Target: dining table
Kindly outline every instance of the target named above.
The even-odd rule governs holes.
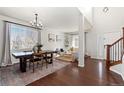
[[[20,69],[21,72],[26,72],[27,64],[27,59],[30,59],[33,55],[34,52],[32,51],[21,51],[17,52],[13,52],[12,55],[14,58],[19,59]],[[48,60],[48,63],[52,63],[53,61],[53,54],[58,52],[50,50],[44,50],[43,49],[42,54],[46,55],[45,56],[47,62],[47,58],[51,59],[50,60],[49,62]]]

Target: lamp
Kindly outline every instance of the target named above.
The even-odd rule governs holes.
[[[42,25],[41,21],[38,21],[38,14],[35,14],[35,19],[34,20],[30,22],[33,27],[37,29],[42,29]]]

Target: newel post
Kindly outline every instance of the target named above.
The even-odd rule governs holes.
[[[124,26],[123,28],[123,50],[124,48]]]
[[[106,54],[107,52],[106,56],[107,54],[106,59],[106,67],[108,71],[110,67],[110,45],[107,45]]]

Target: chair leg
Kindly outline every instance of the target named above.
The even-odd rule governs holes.
[[[37,64],[37,68],[39,64],[39,63],[38,61]]]
[[[34,72],[34,61],[33,63],[33,74]]]
[[[52,60],[52,63],[51,63],[53,67],[53,58]]]
[[[47,62],[49,61],[46,59],[44,59],[46,64],[46,68],[48,68]]]
[[[41,68],[43,68],[43,64],[44,60],[42,60],[41,66],[42,64]]]
[[[42,62],[42,66],[43,68],[44,59]]]
[[[52,61],[52,65],[53,67],[53,63]]]
[[[46,60],[46,68],[48,68],[48,62]]]
[[[30,70],[30,66],[31,62],[29,62],[29,68]]]

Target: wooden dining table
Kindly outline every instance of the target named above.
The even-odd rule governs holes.
[[[13,52],[12,55],[13,57],[20,60],[19,64],[20,62],[20,71],[22,72],[26,72],[27,64],[27,59],[30,59],[32,57],[33,53],[32,51],[23,51],[19,52]],[[47,63],[52,63],[53,61],[53,54],[57,52],[55,51],[47,50],[43,50],[42,53],[43,54],[45,55],[45,58],[48,58],[51,60]],[[48,56],[49,54],[49,57]],[[46,60],[47,62],[47,59]]]

